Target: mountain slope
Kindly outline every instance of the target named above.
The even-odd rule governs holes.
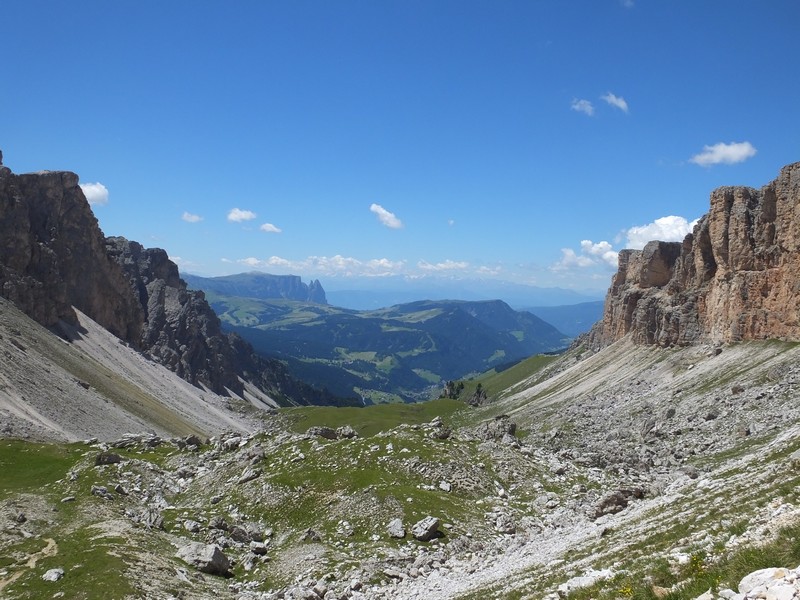
[[[384,401],[390,398],[409,400],[431,397],[431,387],[438,387],[444,381],[515,361],[535,353],[561,349],[569,342],[565,336],[532,314],[513,310],[501,301],[466,302],[462,301],[419,301],[374,311],[357,311],[285,301],[264,301],[225,297],[211,294],[211,303],[222,319],[263,354],[287,360],[293,373],[338,395],[358,394],[373,401]]]
[[[166,437],[193,434],[208,436],[227,430],[251,431],[257,428],[259,421],[253,416],[245,416],[251,404],[267,409],[276,405],[271,399],[252,388],[242,397],[225,398],[191,385],[160,365],[148,360],[80,312],[76,312],[76,327],[62,323],[62,338],[31,320],[7,300],[0,298],[0,353],[3,357],[0,381],[0,436],[71,441],[88,438],[115,439],[128,432],[150,431]]]

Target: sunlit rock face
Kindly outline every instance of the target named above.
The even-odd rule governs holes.
[[[698,342],[729,342],[742,340],[775,338],[793,340],[800,338],[800,162],[783,167],[776,180],[758,190],[746,187],[723,187],[712,192],[709,211],[682,243],[650,242],[641,250],[623,250],[619,256],[619,266],[607,295],[603,319],[593,330],[589,340],[596,345],[606,345],[630,333],[636,344],[686,345]]]

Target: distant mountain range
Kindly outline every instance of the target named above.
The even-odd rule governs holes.
[[[500,299],[518,310],[522,307],[572,305],[586,302],[602,300],[604,292],[580,292],[559,288],[547,288],[494,280],[477,280],[436,278],[410,279],[403,277],[385,277],[377,281],[373,279],[356,279],[345,282],[333,279],[326,282],[328,302],[333,305],[359,310],[371,310],[421,300],[444,300],[448,299],[478,301]]]
[[[285,299],[331,305],[354,310],[373,310],[423,300],[458,300],[469,301],[502,300],[517,310],[531,310],[527,307],[551,307],[601,301],[605,293],[581,292],[559,288],[546,288],[495,280],[475,280],[428,277],[421,279],[410,279],[403,277],[359,278],[350,279],[346,282],[333,278],[326,283],[327,291],[318,280],[311,280],[309,284],[302,283],[301,278],[295,275],[277,275],[254,271],[226,276],[206,277],[189,274],[181,274],[191,289],[214,291],[220,295],[264,299]]]
[[[531,313],[516,311],[500,300],[476,302],[458,301],[418,301],[372,311],[359,311],[281,299],[262,299],[225,296],[206,289],[208,300],[226,327],[248,340],[259,353],[287,361],[293,375],[336,394],[358,394],[368,402],[414,400],[428,397],[432,386],[438,387],[445,381],[517,361],[533,354],[561,349],[569,343],[569,337]]]
[[[541,306],[522,309],[529,311],[555,327],[560,331],[571,337],[575,337],[590,330],[592,326],[603,318],[604,301],[595,301],[563,306]]]
[[[197,290],[212,291],[222,295],[252,298],[278,298],[322,304],[327,304],[326,294],[318,280],[313,280],[308,284],[302,283],[301,277],[293,275],[276,275],[259,272],[251,272],[225,276],[213,277],[202,277],[184,273],[183,278],[189,287]]]

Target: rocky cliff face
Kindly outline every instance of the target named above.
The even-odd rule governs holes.
[[[12,301],[31,317],[45,326],[51,326],[62,319],[72,324],[77,324],[73,306],[92,317],[96,321],[117,336],[128,341],[138,340],[141,330],[142,312],[127,288],[127,282],[118,266],[106,255],[103,235],[78,183],[78,176],[69,172],[42,172],[15,176],[7,167],[0,166],[0,295]]]
[[[202,292],[189,292],[180,277],[176,266],[162,249],[145,249],[139,244],[120,237],[110,237],[106,239],[106,253],[122,268],[143,315],[140,338],[136,342],[143,352],[195,385],[202,384],[219,394],[226,395],[226,389],[240,394],[243,387],[238,375],[236,354],[228,339],[221,331],[219,320],[205,301]]]
[[[120,237],[105,239],[78,183],[78,176],[69,172],[45,172],[17,175],[0,165],[0,295],[10,300],[29,316],[49,328],[63,320],[72,325],[78,325],[75,307],[115,335],[193,384],[202,385],[221,395],[244,394],[245,380],[279,401],[303,403],[334,402],[335,398],[293,379],[282,363],[257,356],[249,345],[237,337],[222,333],[219,320],[205,300],[203,293],[189,291],[164,250],[146,248]]]
[[[800,162],[783,167],[777,179],[759,190],[745,187],[722,187],[711,193],[711,208],[682,243],[649,242],[642,251],[624,250],[619,254],[619,267],[607,296],[603,320],[595,326],[590,338],[594,344],[605,345],[629,334],[637,344],[686,345],[701,341],[718,342],[775,338],[800,341],[800,176]]]

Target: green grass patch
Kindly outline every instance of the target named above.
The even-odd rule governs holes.
[[[447,419],[451,418],[457,413],[466,409],[462,401],[444,399],[438,399],[427,402],[411,404],[381,404],[362,408],[342,407],[301,407],[282,410],[283,414],[290,418],[292,429],[300,434],[312,426],[326,426],[334,428],[345,425],[350,425],[364,438],[403,424],[420,424],[428,422],[437,416]]]
[[[0,500],[14,493],[39,490],[45,485],[63,478],[84,452],[86,447],[71,445],[41,444],[15,440],[0,440],[0,496]]]

